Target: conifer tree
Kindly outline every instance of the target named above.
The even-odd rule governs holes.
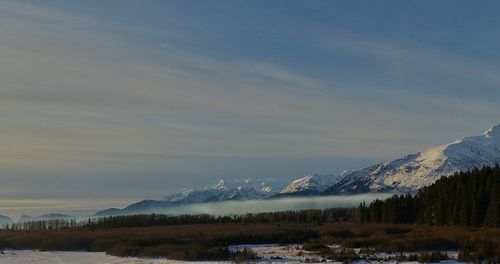
[[[485,226],[496,227],[500,227],[500,201],[498,189],[495,185],[494,187],[491,196],[491,197],[488,209],[485,217],[484,224]]]
[[[479,226],[483,225],[494,226],[500,226],[500,168],[498,164],[494,167],[486,167],[466,172],[460,172],[450,177],[443,177],[430,186],[422,188],[416,195],[395,195],[383,201],[377,199],[368,206],[362,205],[360,210],[366,212],[366,221],[377,223],[381,222],[388,223],[420,223],[432,225],[446,225]]]

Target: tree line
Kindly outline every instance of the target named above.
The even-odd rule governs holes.
[[[241,223],[276,223],[283,222],[320,223],[336,221],[348,221],[353,219],[355,209],[349,208],[332,208],[321,210],[316,209],[295,211],[255,213],[250,213],[242,215],[220,216],[216,216],[207,214],[193,215],[161,215],[157,214],[145,215],[110,216],[91,220],[84,225],[84,228],[107,228],[130,227],[140,227],[151,226],[172,225],[195,224]]]
[[[443,177],[430,186],[422,188],[416,195],[395,195],[383,201],[376,200],[367,205],[363,202],[358,209],[361,222],[382,223],[413,223],[433,225],[483,226],[500,227],[500,168],[498,164],[493,167],[487,166],[480,169],[477,168],[467,172],[460,172],[448,177]]]
[[[79,221],[75,219],[53,219],[49,220],[44,220],[28,221],[9,224],[5,225],[5,229],[18,230],[44,230],[63,229],[82,228],[85,224],[85,222]]]
[[[331,208],[322,210],[316,209],[293,211],[274,212],[250,213],[242,215],[220,216],[216,216],[207,214],[191,215],[175,215],[153,214],[114,216],[96,218],[92,218],[82,221],[76,221],[75,219],[45,220],[17,223],[7,226],[8,229],[19,230],[41,230],[87,228],[88,229],[141,227],[175,225],[198,224],[213,224],[236,223],[278,223],[283,222],[306,223],[314,223],[321,224],[326,222],[345,221],[351,221],[354,219],[356,208]]]

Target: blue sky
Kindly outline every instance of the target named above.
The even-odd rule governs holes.
[[[200,187],[220,179],[271,178],[281,182],[312,173],[335,173],[358,168],[451,141],[458,137],[478,134],[499,121],[500,67],[500,4],[495,1],[468,2],[464,1],[119,1],[5,1],[0,3],[0,104],[0,199],[122,199],[157,198],[183,187]]]

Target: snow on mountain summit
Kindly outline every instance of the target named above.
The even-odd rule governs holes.
[[[317,174],[311,174],[293,181],[279,192],[282,194],[302,192],[321,192],[340,181],[344,174],[335,175]]]
[[[216,189],[220,190],[235,189],[254,189],[258,191],[267,192],[272,192],[272,186],[270,186],[267,182],[267,181],[252,179],[253,178],[246,178],[242,180],[221,180],[216,184],[210,187],[206,187],[205,189]]]
[[[213,202],[231,200],[244,200],[261,199],[266,198],[274,194],[272,191],[272,187],[265,181],[247,178],[242,180],[220,180],[214,185],[206,187],[202,189],[185,189],[178,193],[172,194],[165,197],[163,201],[171,202],[179,205],[184,204],[208,202]]]
[[[465,137],[448,144],[435,147],[420,153],[411,154],[399,159],[378,164],[374,166],[358,171],[353,172],[348,175],[338,183],[327,190],[327,192],[334,193],[357,193],[375,191],[413,191],[429,185],[433,183],[442,176],[448,176],[459,171],[467,171],[477,167],[494,164],[500,162],[500,125],[496,125],[489,129],[479,136]]]
[[[500,124],[497,124],[484,132],[483,135],[487,137],[500,137]]]

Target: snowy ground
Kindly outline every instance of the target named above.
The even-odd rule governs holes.
[[[85,252],[43,252],[27,250],[20,251],[8,250],[0,254],[0,264],[17,264],[21,263],[44,264],[113,264],[183,264],[191,263],[192,264],[228,264],[231,262],[190,262],[161,259],[151,259],[125,258],[110,256],[100,252],[95,253]],[[252,250],[264,259],[256,264],[279,263],[277,264],[290,263],[294,264],[303,263],[305,259],[320,261],[322,259],[313,253],[302,250],[300,245],[288,245],[284,246],[276,245],[241,245],[237,246],[231,246],[230,250],[235,251],[247,248]],[[356,264],[375,263],[398,263],[394,261],[377,261],[373,262],[357,261]],[[440,263],[460,263],[453,260]],[[415,262],[405,262],[408,263],[417,263]],[[335,262],[328,262],[333,264]]]
[[[263,263],[275,262],[288,263],[324,263],[323,261],[330,263],[337,263],[322,259],[319,255],[314,252],[307,251],[302,249],[302,245],[298,244],[287,245],[267,244],[263,244],[255,245],[249,244],[247,245],[235,245],[228,247],[231,252],[241,251],[247,249],[252,251],[257,254],[258,258],[262,258]],[[417,262],[399,262],[387,260],[385,261],[356,261],[355,264],[376,263],[419,263]],[[374,254],[374,257],[381,259],[388,259],[396,257],[398,254],[389,254],[380,252]],[[449,251],[445,253],[452,259],[456,259],[459,253],[455,251]],[[450,260],[448,261],[443,261],[440,263],[461,263],[455,260]],[[342,249],[339,245],[331,245],[331,249]],[[409,255],[412,253],[399,253],[399,255]],[[354,249],[355,252],[359,254],[360,250],[358,249]]]
[[[287,245],[267,244],[254,245],[248,244],[250,245],[234,245],[229,247],[230,252],[234,252],[241,251],[247,248],[257,254],[257,256],[265,260],[272,260],[278,262],[290,262],[303,263],[306,259],[311,260],[316,260],[312,262],[319,262],[323,259],[313,252],[303,250],[302,245],[296,244]]]

